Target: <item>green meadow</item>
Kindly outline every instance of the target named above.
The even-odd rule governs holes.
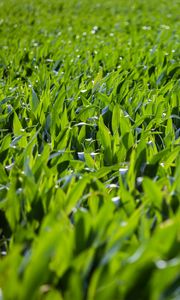
[[[0,0],[0,300],[180,300],[180,0],[98,0]]]

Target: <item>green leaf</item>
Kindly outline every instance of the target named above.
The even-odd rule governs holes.
[[[66,207],[65,209],[68,214],[72,211],[73,208],[75,208],[83,194],[83,192],[87,184],[89,183],[90,179],[87,177],[85,177],[76,182],[71,190],[68,194],[66,200]]]
[[[38,107],[40,102],[38,97],[36,93],[32,87],[32,111],[35,112],[36,112],[36,111]]]
[[[146,177],[143,180],[143,187],[145,194],[146,200],[147,200],[149,204],[153,204],[156,207],[160,208],[162,203],[162,198],[163,196],[161,191],[159,187],[157,182],[155,182],[152,180]]]
[[[116,103],[114,106],[113,110],[112,121],[112,129],[114,134],[119,131],[120,127],[121,118],[120,120],[121,113],[120,106]]]
[[[14,112],[13,125],[13,127],[14,135],[18,135],[22,134],[22,126],[20,121],[16,113],[17,112]]]
[[[106,164],[109,165],[112,163],[112,159],[111,144],[111,138],[112,140],[111,134],[109,130],[105,125],[103,121],[103,117],[101,116],[100,115],[99,122],[99,135],[100,145],[101,143],[104,149],[104,159]]]

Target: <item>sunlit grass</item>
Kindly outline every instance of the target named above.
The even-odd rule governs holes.
[[[55,299],[150,300],[179,300],[180,266],[180,215],[179,211],[180,191],[180,128],[179,96],[180,88],[179,1],[128,1],[122,0],[88,1],[2,0],[0,4],[0,187],[0,299]]]

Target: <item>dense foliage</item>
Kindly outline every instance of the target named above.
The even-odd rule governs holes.
[[[39,299],[67,300],[71,299],[106,300],[178,300],[180,293],[180,90],[180,37],[179,0],[153,0],[90,0],[0,0],[0,7],[0,279],[0,299],[15,300]]]

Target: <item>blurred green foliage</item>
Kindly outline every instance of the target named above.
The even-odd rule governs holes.
[[[179,0],[166,1],[122,0],[78,0],[36,0],[1,0],[0,5],[0,299],[9,300],[67,300],[71,299],[84,300],[178,300],[180,292],[180,148],[180,37]]]

